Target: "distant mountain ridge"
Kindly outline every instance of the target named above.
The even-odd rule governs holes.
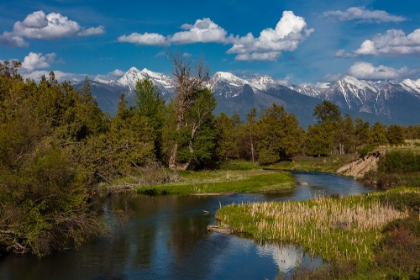
[[[224,112],[230,115],[236,110],[243,118],[253,106],[262,109],[269,107],[274,102],[285,106],[286,110],[295,114],[303,127],[314,122],[312,115],[314,107],[323,100],[328,100],[338,105],[343,113],[348,113],[354,117],[358,116],[371,122],[377,121],[388,124],[395,123],[407,125],[420,123],[420,80],[414,80],[406,79],[400,82],[387,81],[383,82],[377,82],[361,80],[351,76],[345,76],[330,85],[324,84],[318,87],[310,84],[295,85],[287,86],[269,76],[264,76],[247,79],[243,79],[229,72],[216,72],[205,85],[212,90],[218,102],[216,113]],[[140,71],[133,66],[119,78],[112,80],[94,79],[91,83],[92,94],[96,97],[101,108],[113,115],[116,111],[119,93],[125,92],[129,98],[134,95],[136,80],[150,78],[158,88],[160,93],[168,100],[175,94],[176,82],[172,77],[145,69]]]

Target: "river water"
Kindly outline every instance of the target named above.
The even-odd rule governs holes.
[[[206,232],[207,225],[216,223],[215,214],[221,205],[227,205],[233,203],[241,203],[269,201],[287,201],[306,200],[321,194],[329,195],[336,194],[343,196],[371,192],[373,190],[352,179],[325,173],[294,172],[295,180],[299,182],[306,182],[310,185],[300,186],[289,192],[274,194],[237,194],[222,196],[178,196],[150,197],[133,195],[115,196],[111,198],[107,207],[127,209],[131,214],[125,224],[117,227],[110,233],[84,245],[78,250],[59,252],[41,259],[31,256],[10,255],[0,259],[0,279],[22,280],[27,279],[125,279],[275,279],[281,269],[288,276],[296,265],[315,267],[321,263],[321,259],[309,257],[298,248],[288,244],[260,244],[245,236],[216,234]]]

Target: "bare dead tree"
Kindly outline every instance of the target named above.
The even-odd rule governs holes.
[[[178,83],[176,89],[176,95],[174,99],[174,112],[176,119],[176,132],[180,131],[182,127],[186,125],[186,115],[193,105],[196,100],[197,95],[204,87],[205,83],[209,77],[209,70],[202,58],[193,66],[191,65],[191,61],[184,61],[182,54],[178,52],[174,53],[169,53],[168,57],[174,65],[173,74],[176,78]],[[169,168],[173,170],[184,170],[188,168],[190,163],[189,162],[181,164],[177,162],[178,144],[175,142],[171,150],[169,160]],[[197,126],[193,129],[196,130]]]

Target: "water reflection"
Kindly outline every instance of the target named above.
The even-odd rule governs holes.
[[[313,268],[321,264],[323,262],[318,258],[313,258],[307,254],[303,252],[301,248],[290,244],[272,244],[268,243],[257,247],[257,254],[260,256],[269,256],[273,259],[277,266],[279,270],[287,274],[291,274],[296,266],[301,266],[309,268]]]
[[[129,213],[129,218],[123,226],[115,228],[112,233],[86,244],[78,251],[60,252],[39,260],[33,256],[21,256],[11,255],[0,260],[0,279],[174,279],[275,279],[278,274],[278,268],[290,274],[295,266],[299,264],[310,267],[317,265],[321,260],[312,260],[299,249],[291,245],[265,244],[257,244],[251,239],[233,235],[211,234],[206,232],[207,225],[216,223],[215,214],[220,205],[227,205],[233,203],[242,203],[268,201],[302,200],[311,198],[319,190],[328,195],[337,193],[343,196],[350,194],[363,193],[371,191],[352,179],[327,174],[305,173],[295,173],[296,180],[311,183],[307,186],[298,186],[293,191],[273,194],[238,194],[223,196],[187,196],[149,197],[132,195],[120,196],[113,196],[108,201],[107,207],[114,210],[121,209]]]

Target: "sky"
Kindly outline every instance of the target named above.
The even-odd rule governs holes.
[[[91,78],[111,79],[119,77],[130,68],[146,69],[171,75],[173,67],[167,53],[181,53],[187,62],[203,59],[210,69],[210,74],[220,71],[230,72],[242,78],[268,75],[277,80],[291,84],[332,82],[345,75],[368,80],[385,80],[420,79],[420,1],[412,0],[350,0],[346,1],[328,0],[311,1],[307,0],[215,0],[209,1],[157,0],[153,1],[67,0],[33,1],[0,1],[0,61],[18,60],[22,62],[20,73],[25,77],[37,80],[53,70],[58,81],[68,80],[73,82],[83,80],[87,75]]]

